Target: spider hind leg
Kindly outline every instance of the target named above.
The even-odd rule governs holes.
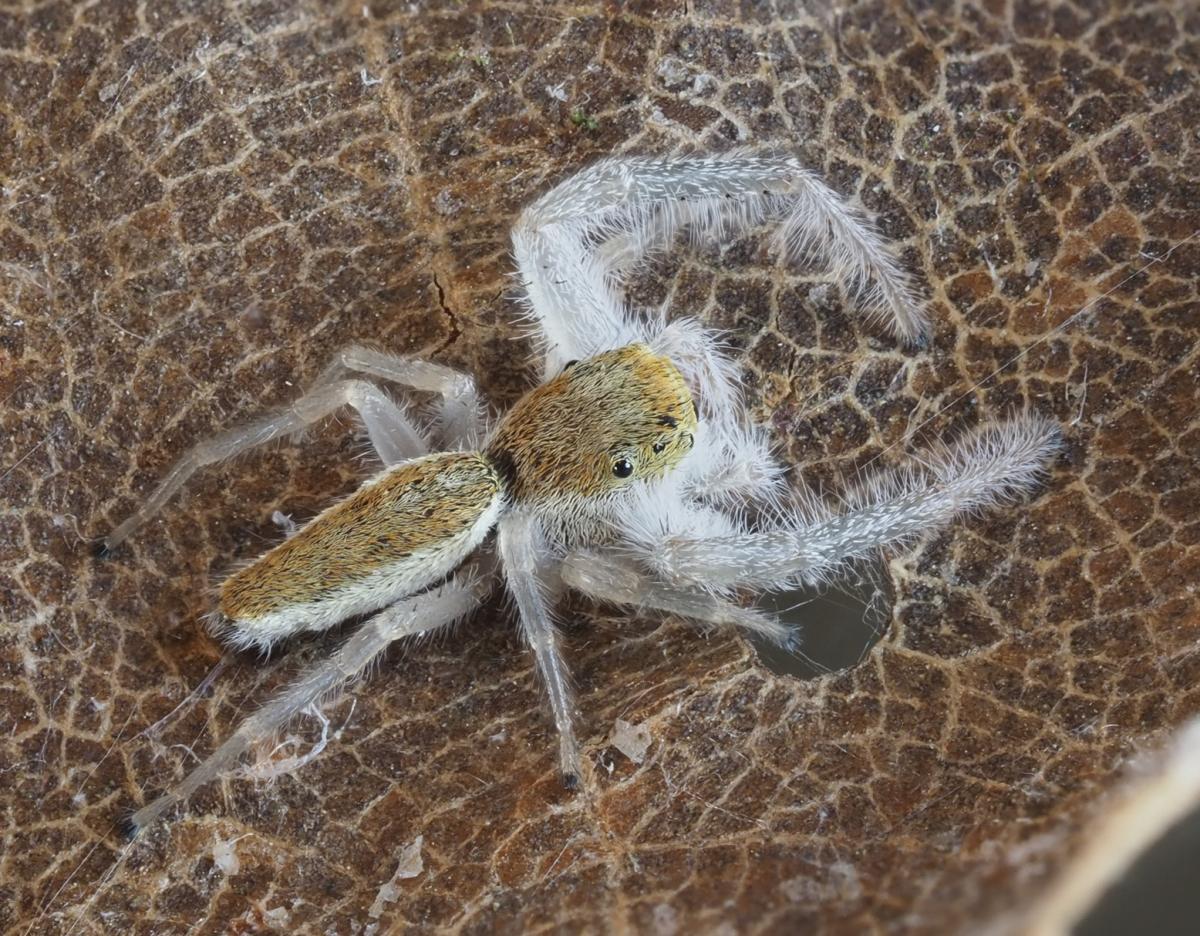
[[[424,454],[427,450],[426,442],[401,408],[376,386],[363,380],[340,380],[320,386],[277,413],[233,429],[197,444],[175,463],[152,492],[133,513],[104,538],[102,547],[108,554],[134,531],[158,512],[187,482],[202,467],[224,461],[268,442],[301,432],[347,405],[357,411],[377,452],[386,465]]]
[[[464,572],[444,585],[398,603],[369,619],[327,659],[315,665],[241,724],[233,734],[177,784],[134,813],[123,824],[130,838],[135,837],[175,805],[183,802],[198,789],[223,775],[253,748],[276,737],[300,712],[337,694],[360,677],[389,645],[400,638],[444,627],[466,616],[485,598],[489,589],[488,580]]]

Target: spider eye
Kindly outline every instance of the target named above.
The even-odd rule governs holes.
[[[655,442],[652,446],[652,451],[656,454],[660,454],[666,447],[666,443],[661,441]]]
[[[628,478],[633,472],[634,468],[632,463],[626,458],[621,458],[614,462],[613,467],[613,472],[616,477],[621,478]]]

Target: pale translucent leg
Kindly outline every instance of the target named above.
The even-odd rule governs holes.
[[[397,404],[378,388],[368,382],[359,380],[341,380],[319,387],[299,399],[286,409],[257,421],[234,429],[198,444],[174,464],[156,488],[134,513],[114,529],[102,542],[102,554],[110,551],[127,538],[131,532],[155,514],[187,481],[201,467],[225,460],[254,447],[300,431],[347,405],[356,410],[364,424],[371,442],[383,462],[388,465],[426,454],[427,446],[420,434]]]
[[[651,568],[672,583],[716,589],[739,587],[774,589],[825,581],[843,564],[868,556],[880,548],[901,543],[937,527],[962,514],[988,508],[1032,488],[1059,446],[1059,429],[1048,421],[1028,416],[980,429],[952,446],[931,452],[910,469],[878,473],[847,493],[840,509],[815,511],[813,505],[771,529],[710,536],[670,529],[670,516],[655,526],[632,510],[620,533]]]
[[[171,807],[188,799],[196,790],[230,770],[254,746],[274,738],[292,719],[311,705],[318,705],[361,677],[372,663],[395,641],[403,637],[432,631],[460,620],[476,608],[490,590],[486,580],[461,575],[444,585],[391,606],[368,620],[327,659],[315,665],[272,700],[242,722],[237,731],[177,785],[132,815],[128,823],[129,834],[136,835],[160,818]]]
[[[559,635],[553,623],[546,599],[547,583],[552,577],[552,555],[538,521],[533,516],[518,511],[507,515],[499,524],[498,549],[510,591],[517,605],[523,633],[534,655],[548,695],[559,738],[561,777],[565,786],[570,789],[578,785],[581,769],[581,761],[574,728],[574,702],[569,673],[561,652]]]
[[[442,440],[449,447],[470,451],[478,447],[484,434],[484,419],[475,383],[472,377],[458,370],[422,359],[389,353],[358,345],[353,345],[340,350],[317,382],[318,387],[341,378],[347,370],[398,383],[414,389],[435,393],[442,398],[439,427]]]
[[[523,211],[513,233],[515,254],[528,296],[531,317],[540,327],[547,343],[547,371],[553,373],[571,357],[585,357],[625,341],[636,326],[629,321],[620,293],[623,276],[647,255],[669,246],[684,227],[700,238],[728,238],[769,220],[780,223],[777,243],[789,259],[825,257],[838,277],[856,288],[902,339],[922,341],[928,324],[906,276],[868,220],[792,157],[742,151],[702,157],[616,158],[598,162],[555,187]]]
[[[590,550],[578,550],[568,554],[563,563],[561,573],[564,581],[572,587],[594,598],[607,602],[666,612],[713,625],[732,625],[765,638],[778,645],[791,649],[798,647],[799,631],[782,623],[773,616],[754,609],[744,608],[704,590],[672,585],[659,581],[648,575],[632,560],[618,555]]]

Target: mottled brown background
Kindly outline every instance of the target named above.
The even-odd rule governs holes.
[[[948,931],[1020,910],[1078,843],[1078,829],[1136,752],[1200,709],[1198,328],[1200,321],[1200,16],[1194,3],[909,0],[826,5],[685,3],[133,3],[44,3],[0,10],[0,784],[0,928],[30,933],[371,932],[392,927],[521,930]],[[506,228],[523,202],[602,153],[724,149],[742,142],[786,145],[874,213],[927,288],[937,329],[931,349],[911,354],[869,326],[820,273],[774,266],[755,239],[663,263],[639,290],[729,328],[756,374],[752,393],[794,463],[825,485],[877,456],[900,458],[911,426],[926,440],[1026,404],[1063,422],[1069,443],[1041,497],[942,533],[891,565],[896,612],[885,638],[856,669],[807,682],[770,676],[741,640],[574,607],[569,631],[591,773],[585,794],[565,795],[555,779],[553,737],[528,660],[499,605],[446,639],[393,654],[367,688],[327,711],[340,734],[313,764],[267,788],[242,780],[213,785],[142,843],[124,850],[113,824],[208,752],[291,669],[240,660],[219,678],[212,695],[154,737],[142,733],[204,678],[221,654],[201,629],[211,577],[277,539],[273,509],[305,517],[354,483],[360,449],[348,421],[203,476],[107,564],[92,559],[86,542],[120,519],[192,440],[296,393],[343,343],[363,339],[471,369],[502,405],[529,379],[529,349],[511,334]],[[375,922],[369,908],[418,834],[425,864]],[[640,767],[606,743],[617,716],[646,724],[655,741]]]

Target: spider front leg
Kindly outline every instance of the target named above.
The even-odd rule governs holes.
[[[527,295],[531,318],[538,323],[546,342],[546,374],[554,374],[567,362],[644,336],[639,322],[630,321],[621,293],[625,277],[647,256],[668,247],[685,227],[698,238],[729,238],[769,220],[779,224],[777,243],[788,258],[826,257],[838,277],[849,282],[903,339],[916,343],[923,340],[929,325],[904,272],[866,218],[846,203],[793,157],[749,152],[734,152],[715,156],[671,158],[615,158],[599,162],[556,186],[524,210],[513,230],[514,251]]]
[[[151,517],[202,467],[229,459],[243,452],[276,439],[299,432],[348,405],[357,412],[377,453],[384,463],[390,465],[425,454],[428,448],[420,433],[399,406],[377,387],[363,380],[339,380],[318,387],[278,413],[229,431],[196,445],[174,464],[155,489],[139,508],[101,541],[99,554],[106,555]]]
[[[954,445],[927,454],[918,465],[872,476],[843,496],[844,507],[836,510],[814,504],[765,529],[704,536],[682,527],[670,513],[652,514],[653,500],[646,499],[647,509],[631,511],[627,518],[618,518],[622,534],[646,564],[669,582],[713,589],[744,587],[774,589],[826,581],[844,564],[869,556],[878,549],[904,542],[964,514],[996,505],[1031,488],[1059,446],[1060,432],[1052,423],[1035,417],[1020,417],[976,431]]]
[[[574,728],[575,706],[568,668],[561,652],[559,635],[551,617],[546,598],[554,562],[553,554],[538,520],[530,513],[514,511],[499,522],[498,546],[509,589],[517,605],[522,631],[533,653],[548,695],[559,738],[561,778],[565,786],[571,790],[578,785],[581,773],[581,760]]]

